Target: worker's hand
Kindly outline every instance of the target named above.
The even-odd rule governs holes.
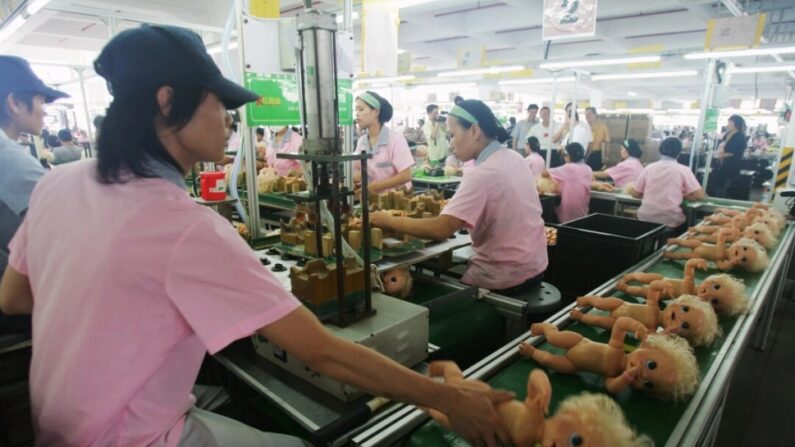
[[[377,211],[369,214],[371,226],[378,227],[382,228],[387,227],[393,216],[389,212],[383,211]]]
[[[484,389],[472,383],[463,382],[454,385],[458,391],[456,401],[447,414],[452,429],[463,437],[474,446],[480,446],[495,447],[499,445],[506,445],[510,443],[510,436],[499,415],[495,409],[495,405],[510,400],[514,398],[514,394],[506,391],[489,389]]]

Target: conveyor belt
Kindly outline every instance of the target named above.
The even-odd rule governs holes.
[[[639,432],[649,435],[659,445],[694,445],[708,435],[709,424],[715,424],[717,409],[730,381],[732,371],[756,321],[769,319],[781,284],[781,272],[788,267],[795,237],[795,228],[790,224],[782,234],[778,246],[771,253],[771,265],[767,271],[755,274],[734,270],[733,275],[744,280],[752,303],[751,311],[745,316],[719,319],[724,334],[709,348],[703,347],[696,350],[702,381],[693,398],[681,403],[664,402],[635,391],[626,391],[614,397],[623,409],[629,421]],[[354,444],[372,446],[394,442],[394,436],[408,436],[403,446],[449,446],[466,445],[462,439],[432,422],[427,422],[409,435],[413,421],[428,420],[415,410],[395,415],[395,430],[385,430],[382,423],[356,437]],[[524,399],[527,376],[532,369],[540,366],[531,360],[517,357],[516,350],[518,339],[466,371],[467,377],[488,377],[488,382],[494,387],[514,391],[519,399]],[[548,370],[553,389],[552,414],[563,399],[583,391],[604,392],[602,377],[591,373],[561,374]],[[551,319],[561,327],[578,332],[593,340],[606,342],[610,336],[607,331],[573,322],[566,317],[570,307]],[[640,270],[681,278],[683,263],[665,260],[658,254],[639,264]],[[622,296],[613,292],[612,282],[596,291],[600,295]],[[539,348],[559,353],[564,351],[542,342]],[[705,272],[697,271],[698,282],[716,270]],[[538,346],[539,338],[525,334],[524,339],[532,338]],[[628,345],[638,344],[632,338],[627,337]]]

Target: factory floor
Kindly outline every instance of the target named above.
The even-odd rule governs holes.
[[[747,346],[732,380],[715,445],[723,447],[742,446],[795,446],[795,431],[792,427],[792,405],[795,400],[795,311],[795,293],[790,289],[779,302],[774,318],[765,351],[761,352]]]

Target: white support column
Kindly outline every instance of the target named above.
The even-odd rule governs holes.
[[[83,109],[85,116],[86,124],[89,140],[89,156],[93,157],[94,132],[92,127],[93,127],[90,119],[90,115],[88,107],[88,99],[85,86],[85,82],[84,69],[77,69],[79,80],[80,85],[81,95],[83,99]]]

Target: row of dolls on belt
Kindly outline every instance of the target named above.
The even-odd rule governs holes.
[[[664,252],[667,259],[685,259],[682,278],[667,278],[655,273],[636,272],[625,275],[617,284],[617,289],[627,295],[646,299],[641,304],[614,297],[584,296],[577,298],[577,307],[571,311],[571,318],[585,324],[610,330],[610,340],[606,343],[593,342],[577,332],[560,330],[551,323],[532,324],[531,334],[545,337],[549,345],[566,350],[562,356],[523,342],[519,347],[519,354],[559,373],[591,372],[603,376],[606,391],[613,395],[631,387],[664,400],[682,401],[692,395],[698,386],[699,372],[694,350],[710,346],[721,333],[717,315],[736,316],[748,311],[749,303],[744,282],[726,273],[715,273],[697,284],[695,270],[709,270],[710,261],[720,270],[742,269],[749,271],[762,271],[768,264],[767,250],[773,247],[786,222],[783,215],[758,203],[746,212],[721,209],[705,219],[706,223],[690,229],[685,239],[671,239],[668,244],[684,247],[689,250]],[[552,390],[547,374],[542,369],[534,369],[528,377],[526,398],[499,404],[497,408],[515,446],[554,445],[633,446],[654,444],[647,436],[637,434],[628,424],[619,405],[605,394],[585,392],[568,398],[561,403],[556,414],[547,418]],[[462,372],[453,362],[433,362],[430,373],[447,381],[465,381]],[[641,342],[638,347],[626,354],[624,340],[630,333]],[[448,423],[442,414],[428,410],[431,416],[444,426]],[[482,382],[472,381],[474,386],[488,386]],[[590,312],[587,308],[597,309],[604,312]]]

